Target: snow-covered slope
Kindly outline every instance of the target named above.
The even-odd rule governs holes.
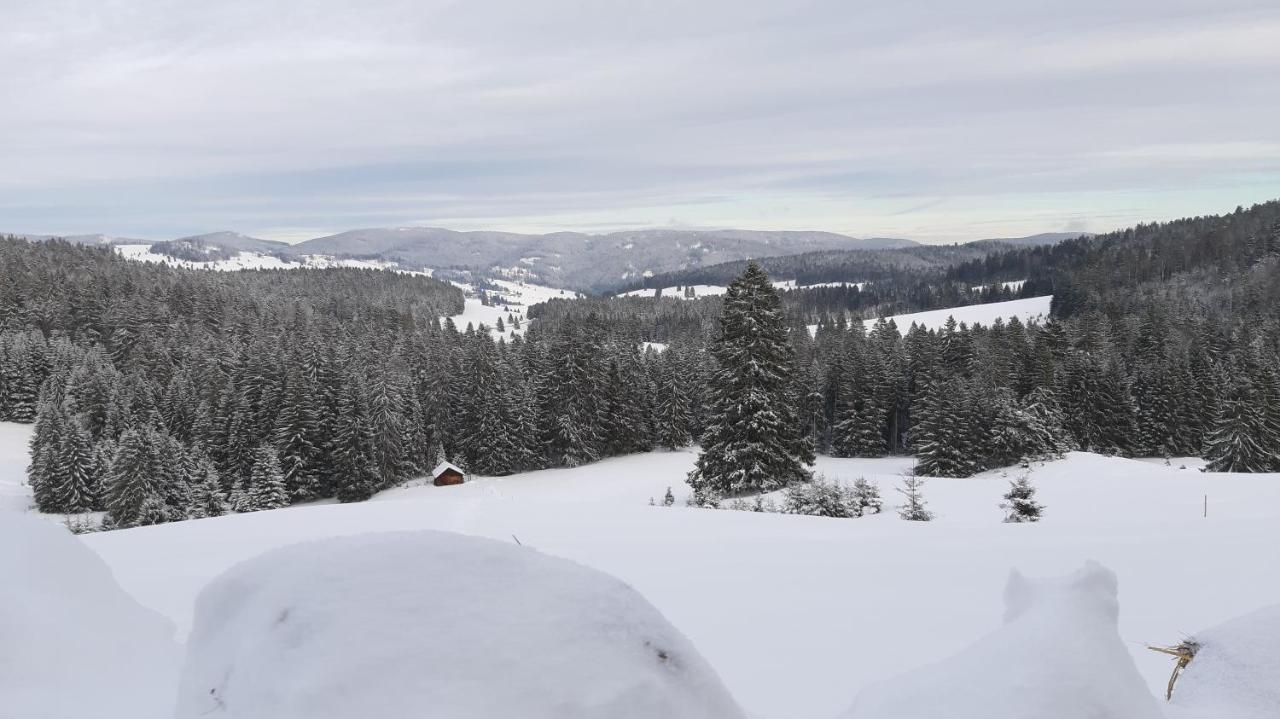
[[[1257,571],[1257,551],[1280,543],[1280,476],[1207,475],[1190,468],[1080,454],[1036,468],[1032,475],[1047,517],[1036,525],[1003,525],[998,505],[1009,480],[995,473],[963,480],[930,479],[923,490],[937,521],[911,524],[886,514],[853,520],[647,506],[671,485],[681,501],[686,493],[682,481],[696,454],[686,451],[625,457],[575,469],[549,470],[449,487],[415,486],[385,492],[369,503],[302,507],[87,536],[85,541],[108,561],[127,590],[187,627],[195,595],[209,580],[235,563],[291,542],[374,531],[438,529],[521,543],[607,572],[635,587],[695,644],[749,713],[778,718],[836,716],[863,687],[960,650],[1000,623],[1001,591],[1011,566],[1042,575],[1069,571],[1093,558],[1116,570],[1122,586],[1119,632],[1153,693],[1162,691],[1171,665],[1143,645],[1166,642],[1190,627],[1208,626],[1273,602],[1280,593],[1280,575]],[[879,485],[889,505],[910,459],[852,460],[820,458],[817,470],[846,482],[864,475]],[[1209,495],[1209,517],[1202,518],[1205,494]]]
[[[557,298],[573,298],[579,296],[574,291],[542,286],[521,281],[494,280],[489,283],[498,286],[498,291],[488,290],[487,293],[496,298],[491,304],[486,305],[477,297],[474,288],[468,284],[454,283],[467,293],[463,313],[450,317],[459,330],[464,330],[468,324],[478,327],[482,324],[489,328],[491,337],[509,339],[516,335],[522,334],[528,323],[527,310],[531,305]],[[499,318],[504,321],[504,331],[500,333],[495,329]],[[518,329],[511,324],[513,319],[521,322]]]
[[[168,265],[193,269],[207,269],[221,271],[230,271],[256,269],[277,269],[300,268],[305,264],[283,260],[273,255],[250,251],[238,251],[230,259],[202,262],[180,259],[151,251],[151,244],[122,244],[114,247],[121,256],[131,260]]]
[[[692,299],[684,293],[686,289],[692,288],[692,298],[723,295],[728,287],[719,285],[690,285],[683,287],[670,287],[634,290],[620,293],[619,297],[641,297],[652,298],[657,297],[681,299]],[[781,291],[813,288],[855,286],[860,289],[868,283],[862,282],[829,282],[806,284],[801,284],[794,280],[779,280],[772,283],[775,288]]]
[[[950,317],[954,317],[957,323],[990,325],[995,319],[1000,318],[1007,322],[1011,317],[1018,317],[1023,323],[1034,320],[1041,321],[1048,319],[1052,295],[1046,296],[920,312],[891,316],[901,332],[905,332],[913,323],[928,329],[938,329],[944,326]],[[865,324],[868,330],[875,324],[876,319],[866,320]]]
[[[0,510],[0,647],[0,716],[24,719],[65,719],[72,717],[159,719],[169,716],[175,693],[179,655],[172,624],[151,610],[145,609],[119,587],[101,558],[63,528],[33,516]]]
[[[1203,474],[1200,460],[1138,461],[1080,453],[1034,467],[1030,477],[1047,512],[1039,524],[1002,524],[999,503],[1011,477],[994,471],[969,479],[928,479],[923,494],[938,518],[930,523],[903,522],[891,512],[909,458],[855,459],[819,458],[816,470],[845,483],[863,475],[879,486],[888,506],[885,514],[854,520],[685,508],[683,479],[697,454],[690,450],[618,458],[583,467],[481,479],[450,488],[419,482],[383,492],[370,502],[348,505],[325,504],[89,535],[83,541],[102,556],[126,590],[188,631],[198,591],[221,572],[265,551],[300,541],[381,531],[437,529],[519,543],[607,572],[634,587],[697,646],[741,705],[760,718],[831,718],[847,708],[860,689],[960,651],[1001,623],[1001,593],[1012,566],[1039,576],[1071,571],[1092,558],[1115,570],[1120,582],[1119,633],[1153,695],[1162,696],[1172,663],[1144,646],[1176,642],[1195,628],[1212,626],[1276,602],[1280,578],[1263,560],[1268,548],[1280,545],[1280,475]],[[0,424],[0,457],[23,458],[29,428]],[[13,505],[25,506],[20,469],[4,472]],[[679,500],[674,508],[648,506],[670,485]]]
[[[957,654],[884,683],[870,687],[859,695],[845,719],[988,719],[1161,719],[1158,703],[1146,687],[1117,631],[1119,609],[1116,574],[1090,561],[1081,569],[1061,578],[1033,580],[1013,571],[1005,590],[1005,624]]]
[[[1200,648],[1175,685],[1170,719],[1273,719],[1280,715],[1280,658],[1275,645],[1280,636],[1280,604],[1276,604],[1205,630],[1196,632],[1191,637]]]
[[[456,719],[597,717],[601,719],[738,719],[744,716],[699,652],[634,589],[603,573],[514,544],[430,531],[335,538],[279,549],[235,567],[202,592],[187,653],[176,718],[193,719],[214,715],[228,719],[327,719],[437,717]]]

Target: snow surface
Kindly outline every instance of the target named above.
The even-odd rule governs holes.
[[[26,510],[33,504],[29,488],[25,485],[26,477],[26,468],[29,463],[29,442],[32,426],[6,422],[0,422],[0,512],[7,510]]]
[[[275,256],[256,252],[240,251],[230,259],[205,262],[198,262],[180,259],[157,253],[151,253],[149,244],[126,244],[115,246],[116,252],[127,259],[151,263],[162,264],[193,269],[208,269],[220,271],[232,271],[254,269],[287,269],[304,267],[305,265],[280,259]]]
[[[815,470],[844,483],[863,475],[881,489],[886,513],[855,520],[685,508],[684,475],[693,467],[695,449],[615,458],[583,467],[533,472],[436,489],[427,478],[381,493],[371,502],[347,505],[324,504],[88,535],[82,540],[104,558],[126,590],[188,631],[195,597],[210,580],[232,566],[273,548],[308,540],[381,531],[435,529],[512,541],[609,573],[634,587],[693,642],[749,714],[767,719],[834,718],[865,688],[966,648],[1001,622],[1001,588],[1015,565],[1037,575],[1064,573],[1093,558],[1117,572],[1121,590],[1119,632],[1153,696],[1162,697],[1173,661],[1144,647],[1174,643],[1196,627],[1209,627],[1278,601],[1280,576],[1264,559],[1280,541],[1280,476],[1201,473],[1201,460],[1139,461],[1081,453],[1034,466],[1030,476],[1047,514],[1038,524],[1003,524],[999,502],[1018,470],[995,471],[967,479],[927,479],[923,495],[938,518],[930,523],[901,522],[891,510],[911,458],[819,459]],[[0,426],[0,457],[24,456],[29,427]],[[671,486],[678,500],[674,508],[648,506]],[[26,488],[0,487],[14,496]],[[1168,713],[1175,719],[1209,717]],[[17,481],[21,470],[0,474]]]
[[[807,289],[811,288],[856,286],[860,289],[866,286],[868,282],[830,282],[801,284],[794,280],[779,280],[772,283],[775,289],[781,290]],[[695,293],[695,298],[723,295],[727,292],[727,286],[709,285],[693,285]],[[659,289],[653,288],[647,288],[620,293],[619,297],[643,297],[652,298],[658,296]],[[684,286],[661,287],[661,298],[673,297],[677,299],[686,299],[684,295]]]
[[[857,698],[845,719],[933,719],[944,715],[952,719],[1160,719],[1161,709],[1145,685],[1117,631],[1119,609],[1116,574],[1092,561],[1070,575],[1054,579],[1031,580],[1014,570],[1005,589],[1005,624],[952,657],[867,689]]]
[[[1280,656],[1275,645],[1280,638],[1280,603],[1263,608],[1210,629],[1195,633],[1192,637],[1199,645],[1198,651],[1179,678],[1174,689],[1170,716],[1191,719],[1274,719],[1280,715]]]
[[[957,322],[969,325],[980,324],[988,327],[998,318],[1006,322],[1015,316],[1025,323],[1032,321],[1043,322],[1049,317],[1052,295],[1038,297],[903,314],[889,316],[884,319],[894,321],[900,332],[905,334],[912,324],[935,330],[943,328],[952,316]],[[864,320],[864,327],[869,331],[878,323],[878,318]],[[818,325],[809,325],[810,335],[815,333]]]
[[[174,640],[172,623],[140,605],[120,588],[103,560],[63,527],[23,513],[0,510],[0,573],[4,587],[0,594],[0,716],[27,719],[66,719],[70,717],[157,719],[171,715],[180,649]]]
[[[386,270],[412,275],[431,276],[434,270],[410,270],[402,268],[395,262],[380,260],[364,260],[348,258],[339,258],[323,255],[304,255],[301,262],[282,259],[273,255],[251,251],[238,251],[230,259],[201,262],[180,259],[150,251],[151,244],[123,244],[115,246],[116,252],[127,259],[193,269],[203,269],[219,271],[234,271],[260,269],[289,269],[343,267]]]
[[[466,293],[463,313],[450,317],[461,332],[469,323],[477,328],[482,324],[489,328],[491,336],[509,340],[516,335],[522,334],[528,323],[527,312],[530,306],[556,298],[565,299],[577,298],[578,292],[517,281],[501,280],[490,280],[501,289],[488,292],[505,300],[508,304],[484,305],[475,294],[475,289],[469,284],[453,283]],[[508,314],[520,318],[522,327],[518,330],[510,326]],[[496,321],[501,318],[506,330],[500,334],[496,329]]]
[[[1026,280],[1018,280],[1016,281],[1009,281],[994,283],[992,284],[998,284],[1002,289],[1018,292],[1026,282]],[[970,290],[979,291],[986,289],[989,285],[979,285],[975,286],[971,286]]]
[[[896,324],[901,332],[905,333],[913,323],[928,329],[939,329],[945,326],[949,318],[954,317],[957,323],[990,325],[998,318],[1007,321],[1015,316],[1025,323],[1029,321],[1042,321],[1048,319],[1052,295],[1037,297],[897,315],[890,317]],[[867,319],[864,324],[868,330],[875,325],[878,319]]]
[[[727,286],[705,285],[692,285],[696,298],[722,295],[727,292]],[[685,286],[660,288],[661,297],[665,298],[686,299],[684,294]],[[635,290],[619,294],[620,297],[645,297],[652,298],[658,296],[658,288]],[[780,283],[774,283],[776,287],[780,287]]]
[[[500,717],[634,719],[730,719],[744,716],[713,670],[682,635],[636,591],[606,574],[514,544],[437,532],[413,532],[333,538],[281,548],[237,566],[216,579],[199,597],[175,717],[185,719],[214,715],[231,719],[338,719],[429,716],[469,719]]]

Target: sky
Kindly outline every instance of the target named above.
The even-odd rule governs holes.
[[[289,242],[359,227],[420,225],[533,232],[568,230],[592,232],[649,227],[803,229],[943,242],[1057,231],[1104,231],[1141,222],[1225,211],[1280,196],[1280,7],[1274,0],[983,0],[955,1],[561,0],[253,0],[0,0],[0,232],[109,235],[161,239],[226,229]]]

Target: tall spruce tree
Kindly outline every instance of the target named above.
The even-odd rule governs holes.
[[[658,385],[656,403],[656,434],[658,445],[673,450],[686,446],[692,442],[691,428],[692,414],[689,398],[685,388],[679,363],[676,358],[675,350],[669,349],[668,354],[661,362],[661,374]]]
[[[159,485],[157,468],[160,439],[151,426],[126,430],[121,436],[106,479],[106,503],[109,525],[115,527],[130,527],[167,522],[172,517],[165,502],[162,489]]]
[[[718,365],[708,385],[709,423],[702,437],[702,449],[688,483],[696,490],[729,496],[777,489],[812,479],[813,448],[802,434],[794,405],[788,400],[795,363],[777,293],[758,263],[750,262],[742,275],[730,284],[724,297],[719,333],[710,350]]]
[[[1277,455],[1280,451],[1280,442],[1270,429],[1265,407],[1258,402],[1255,393],[1248,388],[1235,388],[1220,399],[1214,420],[1205,440],[1204,455],[1207,462],[1205,469],[1212,472],[1269,472],[1276,466]]]
[[[252,470],[249,484],[252,492],[252,507],[256,510],[266,510],[283,508],[289,505],[289,496],[276,450],[268,444],[262,444],[255,450]]]

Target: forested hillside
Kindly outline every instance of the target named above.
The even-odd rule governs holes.
[[[0,420],[36,422],[30,478],[40,509],[52,512],[106,511],[109,526],[124,526],[272,507],[323,496],[357,501],[448,458],[479,474],[498,475],[535,468],[579,465],[607,456],[689,444],[712,424],[706,387],[718,364],[706,350],[719,331],[720,300],[628,299],[558,300],[538,308],[525,335],[507,343],[441,319],[462,311],[461,293],[442,282],[381,271],[342,269],[218,273],[130,263],[101,248],[11,240],[0,242]],[[827,311],[811,299],[842,287],[782,294],[791,378],[769,395],[788,398],[784,412],[813,449],[846,457],[914,452],[922,475],[960,476],[1074,448],[1121,455],[1205,455],[1214,470],[1255,471],[1280,468],[1280,230],[1275,203],[1225,216],[1157,225],[1054,247],[1017,250],[950,271],[950,282],[964,285],[973,274],[1027,273],[1029,284],[1058,293],[1050,323],[997,322],[989,327],[950,324],[937,332],[879,322],[869,332],[843,305]],[[670,342],[665,352],[641,351],[640,340]]]

